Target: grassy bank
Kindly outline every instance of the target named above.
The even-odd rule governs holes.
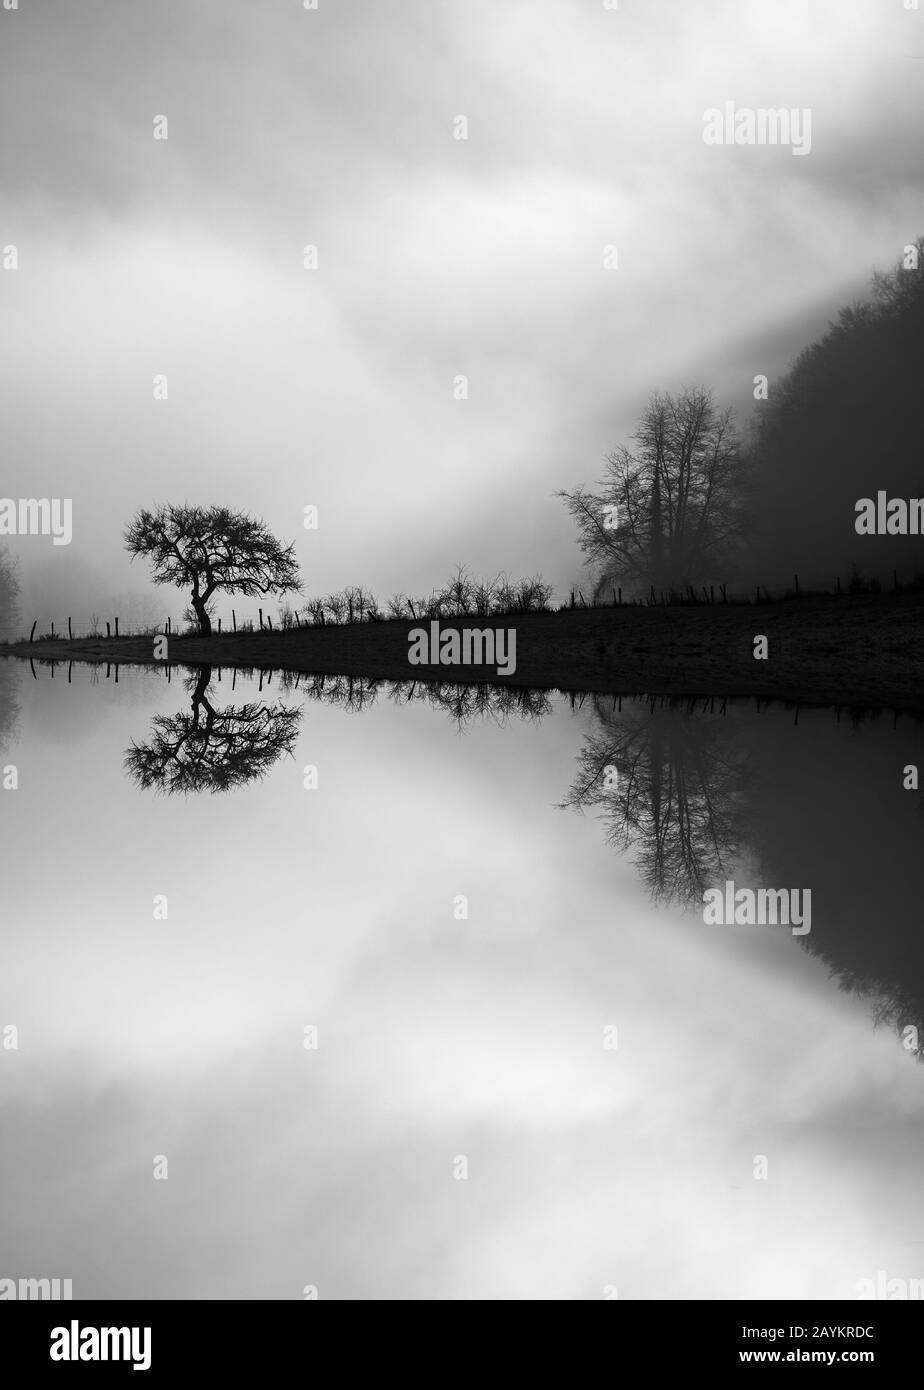
[[[381,677],[481,681],[549,689],[761,696],[824,703],[924,708],[924,594],[903,593],[809,598],[751,605],[649,608],[606,608],[517,615],[489,620],[466,618],[443,620],[441,627],[513,627],[517,633],[516,674],[498,678],[494,666],[409,666],[408,634],[417,625],[409,620],[303,627],[297,630],[170,638],[169,657],[172,662]],[[42,660],[154,663],[152,637],[23,642],[0,648],[0,653]],[[753,640],[760,633],[769,639],[768,660],[754,660]]]

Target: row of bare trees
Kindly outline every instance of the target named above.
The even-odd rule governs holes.
[[[540,575],[514,580],[504,573],[488,580],[470,575],[464,566],[460,565],[447,585],[426,595],[415,597],[402,593],[393,594],[381,608],[372,592],[355,587],[308,602],[304,611],[313,622],[348,622],[389,619],[436,619],[452,617],[485,617],[550,610],[553,593],[552,586],[544,582]]]

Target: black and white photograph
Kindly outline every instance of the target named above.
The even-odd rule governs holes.
[[[715,1369],[761,1361],[880,1364],[924,1297],[924,12],[911,0],[0,0],[0,1300],[29,1372],[62,1362],[162,1372],[196,1364],[157,1331],[212,1306],[223,1327],[261,1314],[308,1336],[325,1302],[608,1302],[607,1327],[661,1343],[694,1335]]]

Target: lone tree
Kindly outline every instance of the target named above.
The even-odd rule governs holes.
[[[253,597],[301,590],[293,545],[283,547],[261,521],[226,508],[163,505],[154,510],[140,509],[126,529],[123,540],[131,555],[149,557],[154,569],[153,582],[191,588],[191,605],[203,636],[212,634],[209,604],[215,592]]]
[[[625,583],[639,590],[651,587],[673,590],[724,575],[742,527],[743,467],[731,410],[719,411],[708,388],[652,395],[634,436],[636,449],[622,448],[606,456],[606,473],[596,493],[580,487],[560,493],[577,525],[587,565],[594,565],[598,591],[607,583]]]

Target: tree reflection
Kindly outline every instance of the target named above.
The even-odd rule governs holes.
[[[598,726],[587,738],[579,759],[579,770],[564,804],[578,810],[603,809],[607,841],[616,849],[633,851],[640,874],[654,900],[690,904],[700,901],[705,888],[722,879],[742,850],[746,752],[735,742],[724,719],[696,713],[696,703],[657,697],[620,701],[619,710],[607,708],[604,696],[593,699]]]
[[[167,794],[220,793],[263,778],[279,757],[293,752],[303,711],[280,702],[274,704],[250,703],[216,709],[208,696],[213,668],[205,666],[185,680],[186,687],[191,693],[191,712],[152,718],[152,736],[145,743],[134,743],[125,756],[125,767],[141,788]]]

